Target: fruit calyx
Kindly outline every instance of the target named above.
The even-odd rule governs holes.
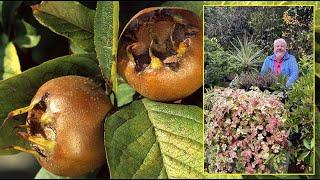
[[[176,13],[174,8],[159,8],[148,13],[144,13],[132,20],[123,33],[122,43],[124,43],[128,59],[135,64],[135,71],[140,72],[149,69],[159,69],[163,67],[168,67],[172,70],[177,72],[180,63],[184,58],[186,52],[192,43],[192,37],[195,37],[201,30],[189,24],[181,15]]]
[[[29,106],[17,109],[10,112],[5,120],[2,125],[3,127],[7,120],[21,114],[28,113],[26,124],[22,125],[18,125],[13,128],[26,129],[28,132],[19,131],[15,133],[23,139],[32,143],[33,150],[27,149],[17,146],[9,146],[14,149],[32,154],[39,158],[44,157],[45,158],[54,152],[54,149],[56,145],[56,131],[53,124],[53,117],[46,112],[47,107],[46,103],[49,93],[45,93],[41,98],[39,102],[32,102]]]

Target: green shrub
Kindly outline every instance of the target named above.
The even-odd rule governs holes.
[[[306,55],[304,56],[303,56],[298,59],[299,75],[302,76],[306,75],[307,74],[311,71],[313,71],[313,59],[311,55]]]
[[[312,158],[313,160],[312,154],[313,154],[311,146],[313,139],[313,124],[314,120],[313,113],[314,109],[313,104],[314,89],[313,85],[314,79],[314,75],[312,70],[311,70],[300,78],[297,82],[293,84],[292,89],[288,93],[288,99],[285,104],[285,108],[289,110],[288,119],[286,125],[290,130],[289,138],[292,144],[291,151],[291,155],[292,163],[296,164],[301,167],[302,172],[312,172],[312,165],[313,167]]]
[[[226,86],[226,83],[229,81],[228,76],[229,76],[233,73],[232,71],[232,67],[233,63],[230,59],[228,55],[220,45],[217,40],[217,39],[214,38],[210,39],[206,37],[205,38],[205,76],[205,87],[208,87],[216,85],[221,86]]]

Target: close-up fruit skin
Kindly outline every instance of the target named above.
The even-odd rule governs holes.
[[[104,144],[104,121],[107,114],[112,107],[109,97],[105,94],[104,90],[90,79],[85,77],[75,76],[65,76],[53,79],[47,82],[40,87],[31,102],[30,106],[27,107],[28,113],[26,125],[19,126],[22,128],[26,128],[27,132],[20,131],[16,133],[24,139],[32,142],[32,150],[24,150],[33,153],[41,165],[43,167],[52,173],[61,176],[76,177],[87,173],[92,172],[106,162],[106,156]]]
[[[181,8],[157,7],[151,7],[143,10],[134,15],[125,27],[121,35],[118,48],[117,65],[119,74],[140,94],[152,100],[161,101],[172,101],[179,100],[188,96],[201,87],[203,83],[203,45],[202,22],[200,18],[192,12]]]

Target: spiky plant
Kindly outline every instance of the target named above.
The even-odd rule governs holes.
[[[251,36],[250,40],[246,34],[243,36],[243,40],[241,40],[237,35],[236,39],[238,43],[238,46],[234,45],[231,41],[231,45],[235,48],[233,49],[235,50],[228,53],[230,57],[234,59],[236,62],[235,67],[235,69],[238,73],[243,72],[247,72],[254,71],[258,72],[258,70],[261,66],[263,61],[260,57],[265,49],[259,49],[256,44],[253,43],[253,36]]]

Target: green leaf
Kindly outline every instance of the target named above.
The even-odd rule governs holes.
[[[41,168],[38,172],[34,178],[35,179],[74,179],[74,177],[70,177],[60,176],[54,174],[50,172],[44,168]],[[75,178],[80,179],[95,179],[98,171],[93,171],[95,172],[89,173]]]
[[[20,48],[31,48],[37,46],[39,42],[41,37],[38,35],[36,29],[31,25],[25,21],[23,20],[17,20],[15,26],[15,37],[16,37],[13,41],[14,44]]]
[[[200,17],[202,18],[203,9],[204,1],[168,1],[164,3],[160,6],[167,7],[178,7],[187,9],[195,13]]]
[[[294,128],[294,132],[298,133],[299,132],[299,128],[298,125],[294,125],[293,128]]]
[[[98,60],[104,77],[107,82],[111,78],[114,83],[117,77],[115,72],[113,76],[111,76],[112,64],[115,64],[117,55],[116,54],[118,41],[119,19],[119,2],[99,1],[97,5],[96,13],[94,21],[94,38],[95,48],[97,55]]]
[[[199,178],[203,177],[203,117],[202,109],[196,106],[178,105],[155,102],[146,99],[142,99],[122,108],[117,112],[107,118],[105,124],[105,143],[111,178]]]
[[[117,106],[120,107],[129,103],[133,101],[133,97],[135,93],[135,91],[132,87],[127,84],[128,83],[123,82],[118,85],[118,90],[116,96],[117,102]]]
[[[71,75],[78,75],[83,76],[90,77],[95,80],[101,80],[100,71],[97,61],[95,58],[95,54],[87,54],[83,55],[73,55],[61,57],[45,62],[38,66],[32,68],[20,74],[6,80],[0,81],[0,125],[6,117],[9,112],[19,108],[28,106],[31,100],[40,86],[49,80],[60,76]],[[20,145],[24,146],[25,144],[15,133],[12,128],[16,125],[25,123],[25,116],[20,116],[8,121],[2,129],[0,129],[0,148],[5,147],[11,145]],[[16,151],[0,151],[0,154],[9,154],[16,153]]]
[[[306,151],[302,153],[301,153],[298,158],[299,159],[302,161],[304,161],[304,160],[310,153],[310,151]]]
[[[303,140],[304,148],[305,146],[308,150],[312,150],[311,149],[310,145],[307,139],[303,139]]]
[[[15,37],[23,36],[28,35],[37,35],[37,31],[36,30],[32,25],[27,22],[23,20],[17,20],[15,26]]]
[[[40,36],[34,35],[27,35],[23,36],[20,36],[14,39],[13,42],[15,44],[19,47],[22,48],[31,48],[37,46],[41,38]]]
[[[0,71],[0,80],[6,79],[10,77],[14,76],[20,73],[21,73],[19,58],[15,47],[12,42],[9,42],[9,43],[3,46],[1,44],[0,51],[0,66],[1,64]]]
[[[34,178],[35,179],[71,179],[67,177],[58,176],[51,173],[44,168],[41,168],[38,172]]]
[[[57,1],[44,1],[39,4],[32,6],[33,14],[38,21],[43,25],[47,27],[54,32],[70,39],[80,47],[87,52],[94,52],[93,32],[94,24],[94,19],[95,11],[87,8],[78,2],[72,1],[65,1],[61,2]]]
[[[73,42],[74,41],[69,41],[70,44],[69,49],[70,47],[70,52],[73,54],[86,54],[87,52],[82,49],[82,48],[78,46],[79,45]]]

